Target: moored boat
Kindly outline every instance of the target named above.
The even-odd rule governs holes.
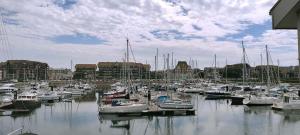
[[[17,99],[13,101],[13,106],[17,109],[30,109],[28,110],[34,109],[41,106],[41,102],[38,100],[37,93],[31,91],[27,91],[25,92],[24,92],[17,96]]]
[[[300,97],[297,95],[293,93],[288,93],[290,94],[284,94],[282,101],[276,102],[273,104],[272,109],[277,110],[285,110],[283,111],[290,110],[300,110]]]
[[[243,104],[244,104],[248,106],[269,106],[273,105],[273,104],[277,99],[278,101],[278,99],[274,97],[270,97],[262,95],[258,96],[253,95],[249,95],[249,98],[245,98],[243,102]]]
[[[99,113],[106,114],[138,114],[142,112],[143,111],[148,109],[148,105],[146,104],[141,103],[125,102],[124,101],[120,102],[121,101],[115,101],[117,102],[112,102],[112,104],[106,105],[101,105],[99,108]]]

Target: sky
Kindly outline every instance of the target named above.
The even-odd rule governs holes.
[[[242,40],[246,49],[247,57],[247,62],[253,66],[261,64],[260,54],[263,54],[263,64],[266,63],[265,45],[268,45],[272,60],[271,63],[277,64],[278,58],[281,66],[286,66],[297,65],[297,34],[295,30],[272,30],[271,16],[269,15],[269,11],[277,0],[0,0],[1,27],[0,32],[1,39],[0,54],[0,61],[4,61],[8,59],[23,59],[39,61],[48,63],[50,67],[57,68],[70,68],[71,59],[74,64],[95,64],[101,61],[123,61],[126,48],[126,38],[128,38],[131,46],[133,55],[130,56],[130,61],[146,63],[151,64],[153,70],[156,51],[157,47],[159,51],[159,68],[163,69],[163,54],[174,54],[173,61],[187,61],[194,60],[194,68],[196,61],[199,68],[209,67],[213,65],[214,56],[216,53],[217,59],[217,66],[222,68],[226,63],[226,58],[229,65],[242,62]]]

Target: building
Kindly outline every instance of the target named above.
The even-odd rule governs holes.
[[[3,80],[2,76],[3,78],[3,72],[4,71],[0,70],[0,80]]]
[[[128,73],[132,74],[129,76],[133,79],[144,79],[148,78],[150,69],[151,68],[149,64],[136,63],[132,62],[127,63],[121,62],[99,62],[98,65],[97,79],[118,79],[125,78],[124,76]]]
[[[71,80],[73,78],[73,74],[71,70],[72,69],[60,68],[50,68],[48,72],[49,76],[49,80]]]
[[[273,29],[282,29],[297,30],[298,34],[298,54],[299,66],[300,64],[300,1],[298,0],[278,0],[274,6],[271,9],[269,13],[272,17],[272,25]]]
[[[47,80],[48,78],[48,64],[46,63],[39,62],[35,61],[23,60],[8,60],[5,62],[0,63],[1,76],[1,80],[16,80],[20,81],[39,80]]]
[[[186,61],[178,61],[178,62],[174,70],[175,74],[175,77],[173,78],[178,79],[185,79],[192,78],[192,70],[190,65],[188,65]]]
[[[96,73],[97,65],[95,64],[76,64],[75,66],[75,70],[73,78],[76,79],[92,80],[96,78]]]

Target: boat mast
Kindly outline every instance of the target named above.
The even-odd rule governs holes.
[[[157,56],[155,56],[155,67],[154,65],[155,71],[155,79],[157,79],[156,72],[157,74],[157,64],[156,66],[157,62]]]
[[[263,58],[262,53],[260,54],[261,60],[261,82],[263,85]]]
[[[228,70],[227,65],[227,59],[226,57],[226,61],[225,72],[225,78],[226,76],[225,82],[227,85],[227,68]]]
[[[155,78],[157,81],[157,77],[158,63],[158,47],[156,50],[156,61],[155,66],[156,64],[155,68],[156,72],[155,70]]]
[[[170,69],[169,64],[169,59],[170,61],[169,57],[170,59],[170,54],[168,52],[167,57],[167,75],[166,73],[167,81],[167,90],[168,92],[169,82],[169,67]]]
[[[267,45],[264,47],[266,47],[266,51],[267,63],[267,92],[269,92],[270,86],[270,81],[269,68],[269,54]]]
[[[129,71],[130,73],[129,67],[130,69],[129,60],[129,40],[127,37],[126,42],[127,40],[126,49],[126,61],[127,65],[126,63],[127,77],[127,79],[128,91],[130,87],[129,80],[130,82],[130,75]]]
[[[215,63],[214,68],[214,82],[216,83],[217,74],[216,73],[216,53],[214,56],[214,65]]]
[[[245,85],[245,76],[246,72],[245,74],[246,70],[246,63],[245,52],[245,48],[242,40],[243,55],[243,73],[242,71],[243,75],[243,85]]]
[[[278,66],[277,71],[278,75],[277,73],[278,83],[279,85],[280,83],[280,68],[279,67],[280,63],[278,58],[277,60]]]

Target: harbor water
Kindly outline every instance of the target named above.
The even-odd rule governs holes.
[[[196,110],[195,116],[183,116],[161,117],[118,117],[98,114],[97,93],[94,95],[79,99],[73,100],[73,102],[59,102],[51,104],[45,104],[28,114],[14,114],[10,116],[0,116],[0,135],[5,135],[19,128],[23,128],[22,132],[28,132],[41,135],[94,135],[98,134],[109,135],[143,135],[202,135],[216,135],[220,134],[235,135],[296,135],[300,134],[300,113],[285,113],[272,110],[270,107],[258,107],[236,106],[230,105],[230,100],[204,100],[204,97],[200,95],[192,95],[192,102]]]

